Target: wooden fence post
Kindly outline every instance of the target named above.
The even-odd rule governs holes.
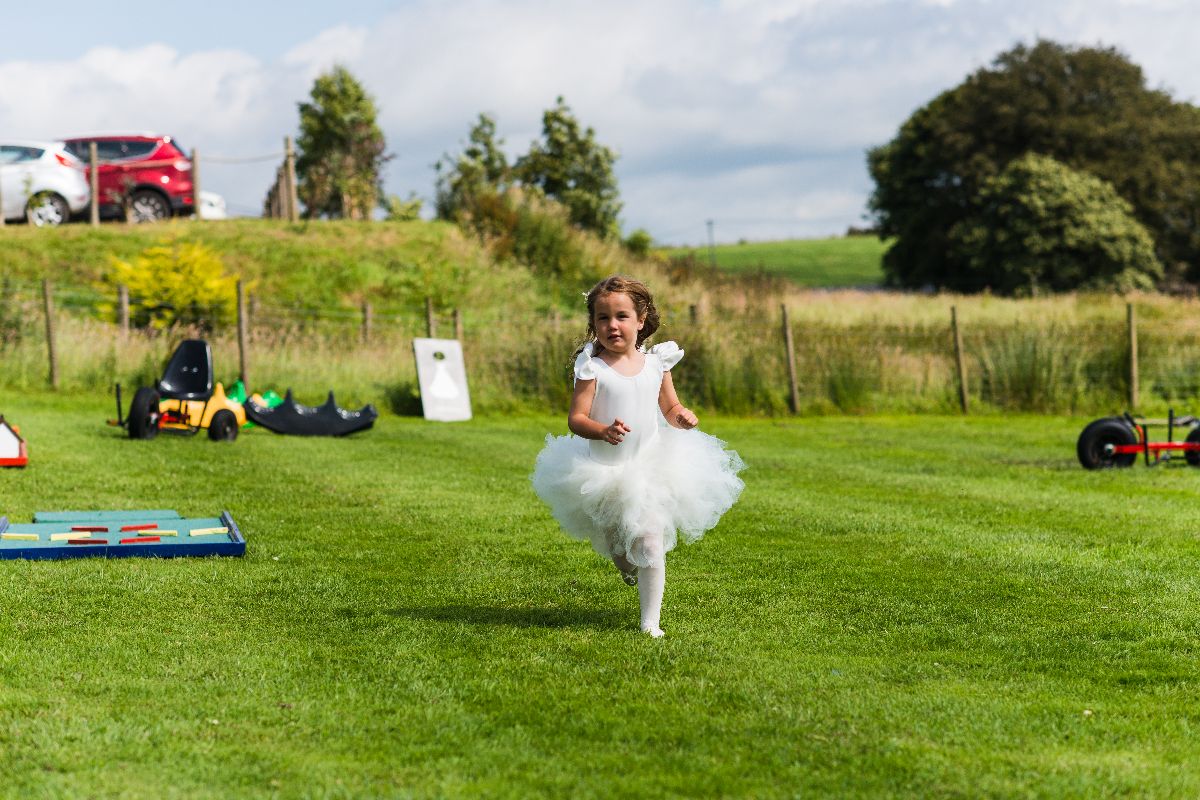
[[[118,322],[122,336],[127,335],[129,331],[129,297],[128,288],[123,284],[118,286]]]
[[[698,313],[698,306],[695,304],[690,304],[689,307],[689,315],[690,321],[693,325],[697,323],[699,314]]]
[[[793,338],[786,304],[781,304],[782,320],[790,393],[790,407],[793,414],[799,413],[799,398],[795,362]]]
[[[453,309],[453,324],[455,335],[455,339],[462,342],[464,338],[463,329],[463,322],[462,315],[458,307]]]
[[[295,152],[291,136],[285,138],[285,162],[286,198],[287,218],[295,224],[299,219],[297,187],[295,161]]]
[[[277,219],[282,219],[285,215],[285,196],[283,190],[283,167],[277,169],[276,182],[273,205],[272,218]]]
[[[94,141],[89,143],[89,179],[91,199],[89,217],[91,227],[99,227],[100,215],[100,207],[101,199],[99,194],[98,155],[97,145]]]
[[[957,318],[956,306],[951,306],[951,318],[958,383],[960,404],[963,414],[969,413],[969,404],[967,379],[961,332]]]
[[[369,301],[364,300],[362,304],[362,317],[361,338],[364,345],[369,343],[371,337],[372,317],[372,308]]]
[[[49,279],[44,279],[42,284],[44,304],[45,322],[49,364],[49,381],[51,388],[57,390],[58,386],[58,367],[57,363],[55,341],[54,310],[51,285]]]
[[[434,315],[432,298],[428,296],[425,299],[426,322],[427,338],[435,338],[436,330],[436,321]]]
[[[1133,302],[1128,302],[1127,307],[1127,316],[1129,351],[1130,358],[1129,365],[1129,397],[1130,411],[1136,410],[1139,402],[1139,382],[1138,351],[1136,321],[1136,314]]]
[[[250,383],[248,379],[247,362],[247,334],[248,322],[244,286],[240,278],[237,282],[237,310],[238,318],[237,323],[239,355],[239,376],[245,389],[249,393]]]
[[[194,217],[198,220],[202,219],[200,160],[197,148],[193,148],[191,156],[192,190]]]

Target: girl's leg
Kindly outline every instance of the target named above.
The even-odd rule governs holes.
[[[665,588],[665,554],[663,549],[662,536],[658,534],[647,534],[643,539],[644,551],[652,566],[639,568],[638,573],[638,587],[641,615],[640,629],[656,638],[662,637],[664,633],[660,626],[660,619],[663,596]]]

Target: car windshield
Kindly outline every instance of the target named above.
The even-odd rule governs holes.
[[[11,145],[0,146],[0,163],[16,163],[36,160],[41,157],[45,151],[42,149],[31,147]]]

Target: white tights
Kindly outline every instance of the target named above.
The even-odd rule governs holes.
[[[660,626],[661,607],[665,588],[665,556],[661,534],[644,534],[633,544],[652,566],[637,567],[637,585],[641,612],[640,629],[655,638],[663,637],[664,633]],[[634,567],[625,556],[614,556],[613,561],[622,572],[630,572]]]

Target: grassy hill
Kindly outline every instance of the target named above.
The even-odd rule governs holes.
[[[128,261],[153,245],[181,241],[200,243],[215,252],[227,274],[244,279],[249,289],[274,303],[310,307],[321,305],[355,305],[365,299],[392,305],[422,306],[426,294],[448,307],[487,303],[491,298],[532,293],[536,287],[528,270],[493,260],[484,248],[449,223],[417,221],[404,223],[308,222],[294,224],[260,219],[240,219],[216,222],[177,220],[161,225],[133,226],[113,224],[94,229],[80,224],[48,231],[12,225],[0,232],[0,276],[27,282],[47,277],[63,286],[101,288],[113,257]]]
[[[883,281],[882,257],[889,244],[871,236],[859,236],[744,243],[721,245],[714,248],[715,262],[720,270],[736,274],[760,272],[783,277],[798,286],[812,288],[838,288],[879,286]],[[710,258],[708,248],[672,248],[661,251],[668,257],[689,256],[706,265]]]

